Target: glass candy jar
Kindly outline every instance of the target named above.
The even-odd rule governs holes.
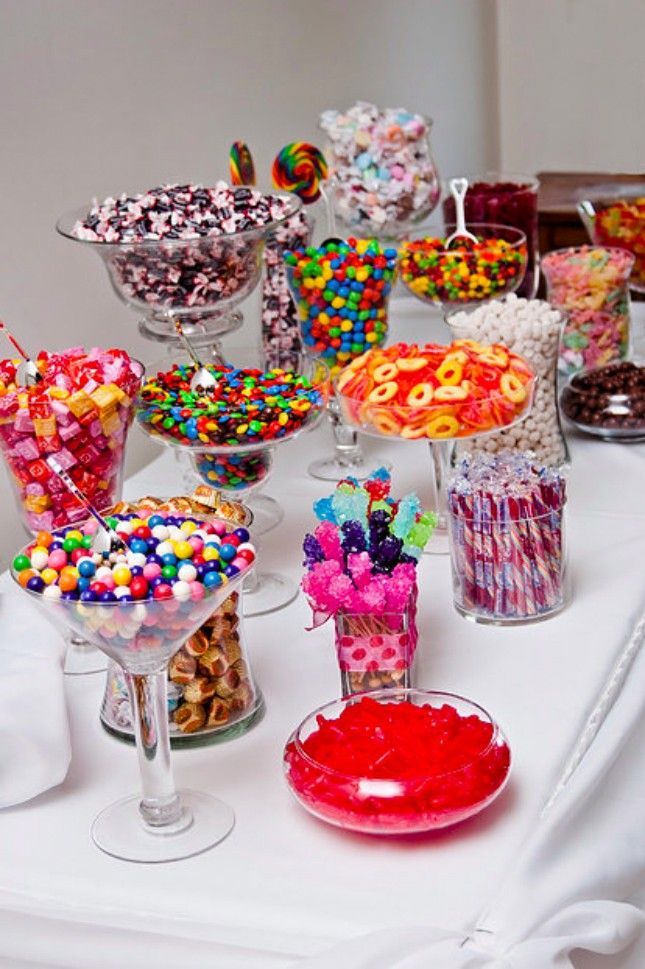
[[[503,301],[496,300],[479,307],[469,313],[462,310],[445,318],[455,340],[475,341],[488,346],[501,344],[497,352],[503,355],[504,347],[523,357],[531,364],[538,378],[532,410],[524,422],[513,427],[462,443],[458,447],[458,453],[482,451],[494,453],[507,448],[534,451],[538,463],[550,466],[559,466],[569,461],[569,453],[561,426],[558,404],[557,374],[559,349],[564,320],[563,314],[543,300],[527,300],[510,293]]]
[[[208,745],[246,733],[264,714],[264,701],[251,673],[243,633],[241,593],[234,592],[181,648],[171,660],[168,669],[168,714],[171,746],[175,748]],[[132,705],[123,673],[117,665],[110,661],[101,712],[101,722],[107,731],[122,740],[133,743],[134,737],[131,714]]]
[[[624,249],[586,246],[554,250],[543,257],[542,266],[547,285],[547,298],[552,305],[562,310],[566,317],[560,352],[559,370],[567,374],[602,366],[629,357],[630,336],[629,280],[634,264],[634,256]]]
[[[415,587],[404,610],[400,612],[351,613],[340,610],[335,616],[335,643],[340,671],[342,695],[393,687],[413,687],[413,666],[418,637],[416,622],[417,591]]]

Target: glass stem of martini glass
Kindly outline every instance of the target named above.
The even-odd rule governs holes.
[[[358,435],[355,429],[345,423],[342,419],[338,402],[332,398],[328,405],[328,411],[333,433],[337,461],[340,466],[352,467],[360,463],[364,457],[358,440]]]
[[[144,825],[158,833],[175,833],[187,827],[192,821],[190,814],[183,806],[175,787],[170,761],[170,749],[167,698],[167,685],[166,669],[147,674],[125,673],[130,692],[143,795],[139,808]]]

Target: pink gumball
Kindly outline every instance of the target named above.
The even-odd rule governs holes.
[[[48,567],[59,571],[67,565],[67,553],[62,549],[56,549],[49,554],[47,563]]]
[[[143,568],[143,577],[149,581],[150,581],[160,575],[161,575],[162,570],[160,565],[156,563],[147,563]]]
[[[190,583],[190,593],[192,601],[201,601],[204,597],[205,594],[204,587],[199,581],[194,581]]]

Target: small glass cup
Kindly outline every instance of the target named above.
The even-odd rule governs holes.
[[[547,299],[555,307],[561,310],[566,318],[561,344],[559,370],[569,375],[583,369],[590,369],[628,358],[630,354],[631,336],[629,293],[629,280],[634,264],[634,256],[623,249],[588,245],[551,251],[542,258],[542,268],[547,284]]]
[[[515,227],[525,233],[528,249],[528,260],[525,274],[517,292],[522,297],[533,298],[536,294],[539,283],[538,197],[539,182],[537,178],[523,174],[488,171],[481,174],[470,174],[465,176],[469,183],[465,198],[464,209],[467,222],[482,223],[492,222]],[[453,197],[448,195],[443,200],[444,217],[450,222],[455,222],[455,205]]]
[[[564,522],[564,506],[546,509],[540,514],[523,510],[521,500],[490,496],[481,499],[451,494],[449,502],[449,529],[454,605],[460,615],[479,623],[495,625],[514,625],[534,622],[549,618],[559,612],[566,604],[565,585],[566,556]]]
[[[403,611],[394,613],[349,613],[342,610],[335,615],[335,642],[341,678],[342,695],[393,687],[413,688],[413,666],[418,638],[416,619],[417,592],[415,588]]]

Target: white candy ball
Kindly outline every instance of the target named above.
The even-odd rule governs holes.
[[[197,570],[192,564],[183,564],[178,570],[177,574],[179,581],[188,582],[194,581],[197,577]]]
[[[32,568],[36,569],[37,571],[41,571],[47,567],[49,555],[45,550],[41,552],[32,552],[30,560]]]
[[[173,596],[178,599],[186,599],[190,597],[190,585],[185,581],[180,580],[174,583],[172,587]]]
[[[152,528],[152,536],[162,542],[168,538],[169,530],[167,526],[159,524]]]
[[[167,554],[174,554],[174,549],[170,542],[166,541],[161,541],[155,550],[155,554],[161,557]]]
[[[46,586],[42,593],[43,597],[45,597],[53,600],[58,599],[62,596],[62,591],[58,586],[54,585]]]

